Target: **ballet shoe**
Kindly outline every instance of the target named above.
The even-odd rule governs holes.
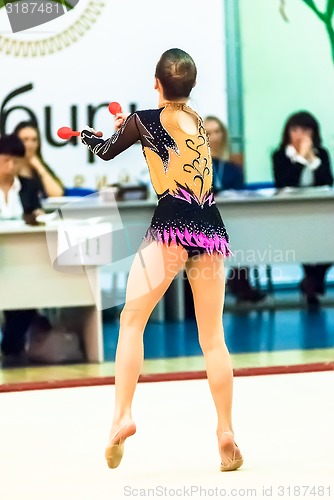
[[[220,471],[224,472],[237,470],[239,468],[243,465],[243,458],[240,454],[240,458],[236,458],[236,453],[239,449],[233,438],[233,433],[230,431],[226,431],[221,434],[225,437],[221,438],[219,444],[220,454],[224,453],[224,458],[226,457],[227,461],[224,464],[222,456],[222,461],[220,467]],[[231,443],[234,448],[232,456],[227,453],[227,449],[229,452],[231,448]]]
[[[105,457],[107,464],[109,468],[114,469],[118,467],[122,459],[124,452],[124,445],[125,439],[135,434],[136,430],[136,426],[132,421],[122,426],[110,440],[110,444],[105,450]]]

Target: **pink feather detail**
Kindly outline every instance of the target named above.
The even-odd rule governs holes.
[[[184,245],[188,244],[184,241],[184,236],[182,232],[177,228],[176,230],[176,234],[179,239],[182,242],[180,243]]]
[[[184,235],[187,242],[190,246],[194,246],[195,248],[196,244],[191,241],[192,237],[194,233],[190,234],[187,228],[185,226]]]
[[[178,190],[178,194],[173,194],[174,197],[186,201],[191,204],[191,200],[193,199],[197,204],[201,206],[205,204],[208,200],[209,206],[215,204],[214,195],[212,192],[205,195],[204,199],[201,202],[198,198],[195,194],[195,193],[187,191],[186,189],[179,187]]]
[[[201,248],[205,248],[210,255],[215,251],[222,254],[227,257],[231,255],[233,256],[226,238],[220,236],[216,233],[213,237],[206,236],[202,231],[196,235],[195,231],[191,232],[186,227],[183,231],[178,228],[174,231],[172,227],[168,229],[165,228],[162,232],[158,230],[152,231],[148,231],[146,237],[152,240],[156,240],[163,243],[170,244],[171,241],[176,244],[178,243],[177,238],[181,244]]]
[[[191,198],[195,199],[190,193],[185,190],[181,188],[179,188],[179,193],[183,195],[183,196],[178,195],[178,194],[173,196],[176,198],[178,198],[186,201],[191,204]]]
[[[158,240],[159,242],[163,242],[163,239],[161,234],[158,230],[156,233],[158,236]]]
[[[207,238],[202,232],[198,235],[195,234],[197,233],[193,233],[194,240],[195,240],[197,245],[201,247],[206,248],[207,246],[207,242],[206,238]]]
[[[169,233],[166,228],[165,230],[164,228],[163,233],[163,241],[168,244],[169,242]]]
[[[212,193],[208,196],[207,200],[204,200],[207,201],[208,199],[209,203],[209,206],[213,205],[214,204],[215,204],[213,193]]]
[[[173,229],[174,228],[170,227],[170,237],[172,242],[177,243],[176,240],[176,236],[173,231]]]

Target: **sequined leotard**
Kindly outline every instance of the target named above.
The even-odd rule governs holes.
[[[130,115],[120,129],[109,140],[103,140],[87,130],[82,131],[81,136],[82,142],[87,145],[92,152],[105,160],[110,160],[139,140],[148,166],[152,184],[158,197],[158,202],[150,225],[143,238],[150,241],[154,240],[165,244],[180,244],[187,250],[189,256],[205,252],[210,253],[217,252],[226,256],[230,255],[229,238],[219,212],[216,206],[212,189],[212,162],[207,138],[202,119],[190,108],[184,104],[170,102],[157,109],[138,111]],[[185,133],[177,123],[177,112],[181,110],[189,113],[197,118],[197,132],[193,135]]]

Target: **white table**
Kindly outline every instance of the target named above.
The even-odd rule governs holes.
[[[282,264],[334,262],[334,189],[322,188],[300,188],[293,190],[284,190],[278,193],[273,190],[265,190],[253,192],[225,192],[216,197],[216,203],[229,233],[234,256],[225,261],[227,267],[271,265],[271,273],[280,272]],[[132,245],[131,252],[135,253],[150,222],[157,200],[153,200],[104,203],[97,194],[81,199],[72,201],[61,208],[65,218],[70,217],[86,218],[99,216],[113,221],[114,226],[121,228],[120,235],[126,233]],[[168,307],[170,319],[180,320],[184,318],[183,276],[179,275],[173,283],[164,300],[160,301],[154,312],[154,318],[163,321],[165,317],[165,301]],[[60,206],[51,199],[47,201],[46,210],[53,211]],[[117,279],[114,279],[113,287],[117,289]],[[120,240],[118,235],[114,241]]]
[[[271,195],[271,191],[226,193],[222,196],[216,196],[216,202],[230,236],[232,250],[236,257],[226,261],[226,265],[250,265],[294,263],[330,262],[334,260],[334,189],[314,188],[299,189]],[[115,228],[126,228],[131,237],[134,253],[138,247],[145,230],[149,224],[157,201],[133,201],[113,203],[103,203],[95,194],[62,206],[62,211],[65,217],[85,218],[98,216],[107,217],[114,223]],[[51,211],[60,206],[50,199],[46,204],[46,210]]]
[[[293,192],[283,192],[277,195],[269,197],[262,196],[245,197],[235,200],[217,199],[217,203],[229,232],[236,263],[254,265],[269,264],[273,266],[288,263],[317,263],[334,261],[334,190],[325,190],[312,188]]]
[[[56,238],[56,228],[50,228],[26,226],[22,221],[0,221],[0,308],[4,310],[36,308],[75,308],[75,312],[69,319],[72,327],[83,336],[87,360],[91,362],[101,362],[103,358],[102,325],[100,305],[95,302],[99,300],[100,295],[99,276],[97,270],[92,270],[89,281],[85,273],[76,274],[59,272],[53,269],[46,237]]]

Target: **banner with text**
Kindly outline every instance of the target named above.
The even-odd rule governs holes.
[[[121,180],[126,176],[135,182],[144,179],[147,172],[140,146],[136,145],[109,163],[92,157],[77,137],[65,142],[57,137],[58,128],[65,125],[77,131],[88,125],[103,131],[106,138],[113,133],[113,117],[108,111],[109,101],[120,102],[124,111],[157,107],[158,96],[153,87],[155,66],[162,52],[173,47],[179,47],[191,54],[198,66],[198,80],[189,104],[202,115],[214,114],[226,121],[225,39],[223,1],[211,0],[210,5],[203,8],[203,2],[198,0],[171,0],[163,6],[152,0],[130,0],[119,2],[111,0],[14,1],[0,0],[0,61],[1,73],[0,96],[0,134],[10,133],[21,120],[36,119],[41,132],[43,157],[67,187],[80,186],[94,188]]]

